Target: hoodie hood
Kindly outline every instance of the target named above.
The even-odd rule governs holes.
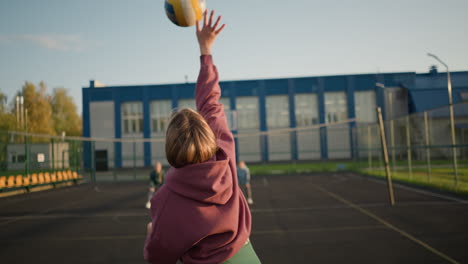
[[[225,152],[220,149],[212,160],[201,163],[188,165],[181,168],[175,168],[171,167],[166,174],[166,186],[172,191],[187,198],[201,202],[223,205],[227,203],[233,194],[233,176],[229,164],[229,159]]]

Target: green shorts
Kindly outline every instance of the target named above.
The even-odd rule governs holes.
[[[232,257],[221,264],[259,264],[261,263],[256,253],[253,248],[249,240],[237,253],[237,254]]]

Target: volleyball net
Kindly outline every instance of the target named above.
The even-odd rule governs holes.
[[[106,138],[59,136],[30,133],[19,131],[0,132],[0,175],[27,175],[33,173],[61,171],[71,170],[81,175],[87,180],[128,180],[147,179],[152,166],[157,162],[161,162],[164,166],[168,166],[165,154],[165,134],[152,134],[150,138],[145,138],[141,135],[127,135],[120,138]],[[240,128],[231,124],[229,126],[236,129],[233,133],[236,145],[237,159],[246,161],[251,164],[258,163],[266,164],[271,163],[311,161],[330,159],[349,159],[353,157],[352,135],[354,120],[346,120],[329,124],[318,124],[293,128],[281,127],[262,131],[258,129]]]

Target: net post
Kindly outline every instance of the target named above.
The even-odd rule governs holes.
[[[394,196],[392,183],[391,174],[390,170],[388,153],[386,140],[384,127],[381,109],[382,108],[378,107],[377,110],[378,119],[379,123],[381,139],[382,149],[384,158],[385,168],[386,175],[389,192],[390,203],[393,207],[395,202],[394,200]]]

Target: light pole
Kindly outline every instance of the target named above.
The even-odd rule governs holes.
[[[448,90],[449,106],[450,116],[451,138],[452,144],[453,160],[453,164],[455,180],[455,185],[458,186],[458,178],[457,159],[456,140],[455,136],[454,117],[453,101],[452,96],[452,89],[450,73],[449,69],[447,64],[445,63],[435,55],[430,53],[427,53],[428,56],[432,57],[445,66],[447,73]]]

